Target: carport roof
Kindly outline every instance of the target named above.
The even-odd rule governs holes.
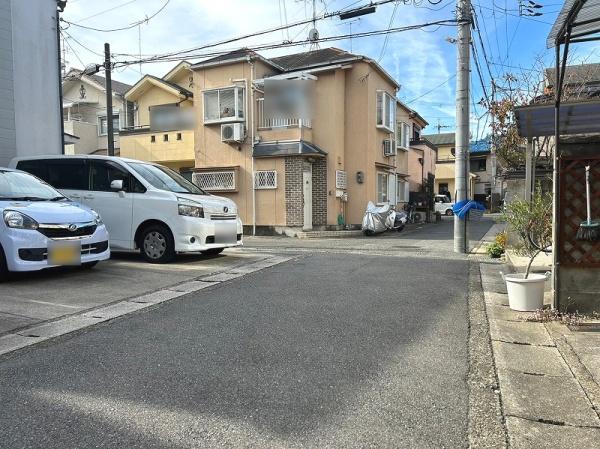
[[[309,142],[302,140],[298,141],[272,142],[255,144],[253,155],[256,158],[268,157],[291,156],[325,156],[328,154],[319,147]]]
[[[600,100],[582,102],[564,103],[560,106],[560,135],[590,134],[600,133]],[[544,104],[542,105],[530,105],[515,108],[518,130],[521,137],[531,138],[541,136],[553,136],[555,131],[555,109],[553,104]]]
[[[566,43],[567,39],[567,29],[571,27],[570,42],[596,40],[600,39],[600,0],[565,0],[562,8],[547,38],[547,48],[552,48],[558,45]]]

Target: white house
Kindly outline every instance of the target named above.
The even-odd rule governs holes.
[[[63,109],[64,131],[80,138],[73,144],[65,144],[65,154],[107,154],[107,135],[106,84],[105,78],[98,75],[84,75],[80,70],[72,69],[65,77],[63,83]],[[132,86],[112,79],[113,123],[115,150],[118,155],[120,146],[118,134],[121,129],[133,126],[133,105],[125,100],[124,95]]]
[[[5,166],[12,157],[42,154],[60,154],[62,150],[62,142],[60,116],[60,79],[58,55],[57,26],[57,0],[0,0],[0,166]]]

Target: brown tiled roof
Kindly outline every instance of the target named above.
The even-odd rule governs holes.
[[[114,80],[116,79],[111,79],[112,88],[113,92],[123,95],[132,87],[131,85]],[[82,75],[82,71],[77,69],[71,69],[65,78],[65,80],[70,79],[80,78]],[[106,79],[103,77],[95,74],[93,75],[89,75],[87,76],[105,88],[106,84]]]
[[[590,64],[583,64],[567,66],[565,69],[564,80],[564,85],[575,84],[596,83],[600,83],[600,63],[594,63]],[[555,82],[555,68],[548,68],[544,70],[546,81],[549,86],[553,86]]]

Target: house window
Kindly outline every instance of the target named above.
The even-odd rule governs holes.
[[[168,134],[164,134],[163,136],[163,140],[164,142],[168,142],[169,140],[169,136]]]
[[[409,202],[409,186],[408,181],[399,176],[397,176],[397,202]]]
[[[377,127],[385,129],[393,133],[395,129],[395,121],[396,101],[394,97],[385,91],[377,91],[377,100],[376,123]]]
[[[182,139],[182,133],[177,133],[176,136],[176,140],[181,141]]]
[[[471,166],[471,171],[476,171],[480,172],[482,171],[486,171],[486,159],[475,159],[477,160],[472,160],[470,164]]]
[[[227,170],[225,171],[203,172],[195,172],[192,176],[193,182],[201,188],[208,191],[224,191],[235,190],[236,186],[235,177],[235,170]]]
[[[413,124],[413,131],[412,140],[419,141],[421,138],[421,127],[415,124]]]
[[[266,171],[256,171],[254,178],[254,185],[255,189],[277,189],[277,172],[274,170],[268,170]]]
[[[410,126],[403,122],[397,122],[396,131],[396,139],[397,147],[406,150],[408,150],[410,143]]]
[[[387,173],[379,172],[377,174],[377,203],[385,203],[389,201],[388,188],[389,190],[389,176]]]
[[[216,89],[203,92],[204,104],[204,123],[210,123],[240,121],[245,118],[244,88],[240,87],[230,87],[228,88]]]
[[[108,131],[108,125],[107,116],[100,116],[98,119],[98,131],[100,136],[107,135]],[[113,115],[113,133],[118,134],[120,128],[120,124],[119,115]]]
[[[341,189],[343,190],[347,188],[347,176],[346,171],[340,170],[336,170],[336,189]]]
[[[156,141],[156,137],[155,135],[151,135],[150,139],[151,143],[155,143]]]

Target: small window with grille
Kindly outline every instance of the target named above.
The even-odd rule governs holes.
[[[208,191],[226,191],[235,190],[236,186],[235,177],[235,170],[227,170],[229,171],[197,172],[193,173],[193,182],[201,188]]]
[[[340,170],[336,170],[336,189],[346,189],[347,187],[347,178],[346,171]]]
[[[273,189],[277,188],[277,172],[274,170],[267,170],[263,171],[256,171],[254,181],[255,189]]]

